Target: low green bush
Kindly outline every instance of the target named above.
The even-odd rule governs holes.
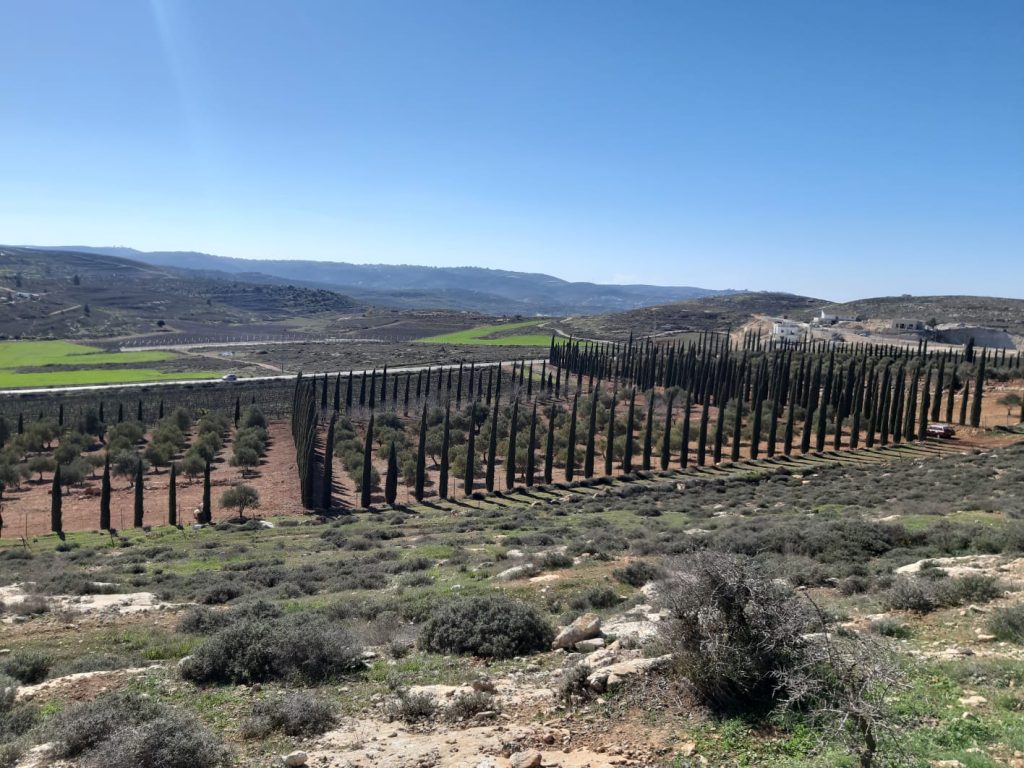
[[[475,655],[485,657],[508,658],[546,650],[553,639],[553,628],[534,608],[525,603],[500,595],[489,595],[476,597],[454,599],[442,604],[433,610],[421,630],[419,644],[422,649],[438,653]]]
[[[324,699],[313,694],[300,691],[273,697],[254,703],[250,716],[242,723],[242,735],[247,738],[264,738],[275,732],[291,736],[313,736],[318,735],[329,729],[337,720],[332,705]]]
[[[987,625],[988,631],[1002,641],[1018,644],[1024,644],[1024,604],[1018,604],[1013,606],[996,609],[989,618]]]

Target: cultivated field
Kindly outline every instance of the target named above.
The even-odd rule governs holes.
[[[4,604],[0,680],[0,766],[264,766],[282,763],[315,766],[654,766],[1019,765],[1024,747],[1024,437],[1019,360],[982,351],[972,356],[867,346],[776,348],[749,337],[733,348],[716,335],[661,345],[560,344],[539,359],[323,376],[278,381],[8,398],[0,403],[2,514],[0,601]],[[933,413],[957,426],[951,440],[926,436]]]

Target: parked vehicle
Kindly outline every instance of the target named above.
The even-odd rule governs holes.
[[[942,423],[932,423],[927,426],[926,433],[927,437],[933,437],[945,439],[953,438],[956,434],[955,430],[951,425]]]

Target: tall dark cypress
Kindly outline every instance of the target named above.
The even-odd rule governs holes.
[[[753,400],[752,406],[753,410],[752,415],[752,422],[750,452],[750,459],[757,459],[759,456],[762,428],[763,409],[762,384],[757,384],[757,393]],[[761,374],[757,379],[761,382]]]
[[[930,421],[938,422],[941,416],[944,373],[946,360],[946,356],[944,354],[940,359],[935,383],[934,394],[932,398],[930,416]],[[924,437],[924,434],[919,437]]]
[[[425,404],[422,409],[417,450],[414,496],[417,502],[422,502],[424,495],[426,471],[426,449],[427,427],[427,408]]]
[[[241,415],[240,397],[236,396],[235,400],[234,409],[234,425],[236,428],[238,427]]]
[[[360,488],[360,504],[362,508],[370,508],[372,500],[371,484],[372,478],[372,454],[374,423],[374,415],[371,411],[364,442],[363,459]]]
[[[671,442],[672,414],[673,404],[675,393],[673,389],[670,393],[666,402],[666,412],[664,430],[662,441],[660,461],[660,469],[663,471],[667,470],[670,462]]]
[[[446,404],[442,435],[441,455],[438,490],[439,495],[441,499],[448,499],[450,436],[450,406]]]
[[[691,393],[687,390],[683,416],[682,427],[680,458],[680,469],[686,469],[688,465],[689,457],[691,409],[692,408]]]
[[[124,420],[124,409],[123,402],[119,402],[118,405],[117,422],[121,424]]]
[[[138,528],[143,526],[144,520],[143,486],[144,486],[143,463],[141,459],[137,463],[136,470],[134,492],[134,527]]]
[[[51,531],[58,534],[62,533],[62,501],[61,478],[61,468],[59,464],[55,468],[51,489]]]
[[[336,375],[333,394],[333,409],[336,413],[340,411],[341,405],[341,392],[340,388],[341,382],[341,375],[340,372]]]
[[[321,411],[326,410],[328,403],[328,376],[325,372],[323,379],[321,390],[321,394],[320,407]],[[237,420],[236,425],[237,427]]]
[[[967,407],[971,389],[970,385],[970,381],[965,381],[961,397],[958,424],[965,427],[967,423]]]
[[[653,443],[653,419],[654,397],[654,391],[650,390],[647,400],[647,410],[645,424],[645,428],[642,452],[642,469],[648,472],[651,468],[651,463]]]
[[[783,455],[790,456],[792,452],[794,437],[794,424],[796,404],[796,400],[791,400],[787,408],[786,423],[785,421],[783,444]]]
[[[617,405],[616,393],[613,388],[612,396],[612,400],[608,416],[608,420],[605,453],[605,476],[611,476],[613,472],[615,429],[615,416]]]
[[[330,512],[333,508],[333,463],[337,413],[331,416],[327,432],[323,457],[323,466],[321,490],[321,505],[324,510]]]
[[[635,419],[635,411],[636,387],[631,389],[630,402],[628,406],[622,467],[625,474],[632,473],[633,438]]]
[[[534,399],[528,439],[525,480],[527,487],[532,487],[534,482],[535,466],[536,433],[537,417],[537,401]]]
[[[974,389],[974,395],[971,407],[970,425],[975,428],[979,427],[981,423],[983,394],[985,375],[986,360],[987,354],[983,349],[978,363]]]
[[[110,530],[111,512],[110,507],[111,495],[110,460],[107,454],[104,463],[104,469],[101,484],[100,507],[100,530]]]
[[[517,472],[517,457],[516,455],[518,431],[518,412],[519,402],[518,397],[513,397],[513,402],[509,429],[508,444],[505,461],[506,469],[506,489],[511,490],[515,484],[515,476]]]
[[[557,406],[555,400],[552,399],[548,420],[544,469],[544,483],[549,485],[552,481],[552,476],[554,453],[554,435]]]
[[[575,473],[576,453],[577,422],[579,391],[578,390],[574,393],[568,432],[565,471],[565,478],[567,482],[572,482]]]
[[[367,373],[364,369],[361,376],[358,401],[361,408],[366,406],[366,395]]]
[[[774,457],[776,451],[778,420],[779,413],[781,405],[781,392],[782,388],[781,383],[774,388],[771,405],[768,434],[767,439],[766,452],[769,459]]]
[[[137,412],[137,421],[143,422],[143,405],[141,397],[138,401]]]
[[[742,431],[743,400],[738,396],[734,401],[734,416],[732,436],[730,456],[730,460],[736,463],[740,458],[740,454]]]
[[[346,412],[350,411],[353,404],[353,373],[350,369],[346,382],[345,401],[344,399]]]
[[[177,472],[176,464],[172,463],[170,467],[168,486],[168,524],[174,526],[178,524],[176,494]]]
[[[470,410],[471,415],[470,419],[467,445],[464,481],[464,495],[468,496],[472,495],[474,486],[475,460],[475,447],[476,425],[475,421],[476,405],[476,400],[473,400]]]
[[[368,387],[368,405],[371,411],[376,408],[376,382],[377,374],[376,369],[372,369]]]
[[[385,502],[389,505],[394,505],[397,498],[398,472],[398,465],[396,449],[394,441],[390,441],[387,459],[387,465],[384,492]]]
[[[495,398],[491,419],[487,451],[487,456],[485,472],[485,487],[488,492],[493,492],[494,485],[498,424],[498,415],[499,403]]]
[[[810,450],[812,431],[814,424],[813,418],[818,405],[822,364],[820,358],[815,365],[813,375],[811,378],[807,398],[806,412],[801,436],[800,451],[806,455]]]
[[[200,516],[200,523],[205,524],[210,524],[212,520],[211,483],[210,475],[211,469],[210,461],[206,461],[204,467],[203,489]]]
[[[928,373],[921,396],[921,405],[917,438],[920,440],[924,440],[927,434],[930,413],[931,379],[931,370],[929,369]]]
[[[705,397],[702,407],[698,437],[697,454],[697,460],[698,466],[705,466],[707,442],[709,419],[709,405],[707,397]]]
[[[598,394],[595,390],[591,395],[588,419],[587,437],[584,464],[584,477],[589,478],[593,476],[594,470],[596,439],[596,422]]]
[[[720,406],[717,410],[716,421],[713,442],[713,461],[715,465],[721,463],[724,440],[724,431],[726,416],[726,409]]]

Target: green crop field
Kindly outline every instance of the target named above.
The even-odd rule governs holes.
[[[125,383],[203,378],[213,377],[218,374],[210,372],[169,372],[148,368],[113,367],[119,366],[175,360],[175,353],[159,351],[109,352],[102,349],[63,341],[14,341],[0,343],[0,388],[14,388]],[[54,370],[34,370],[51,366]]]
[[[481,326],[457,332],[419,339],[418,342],[437,344],[457,344],[487,346],[526,346],[545,347],[549,346],[551,338],[550,332],[527,333],[516,335],[499,335],[512,330],[529,328],[543,331],[537,320],[503,324]]]

